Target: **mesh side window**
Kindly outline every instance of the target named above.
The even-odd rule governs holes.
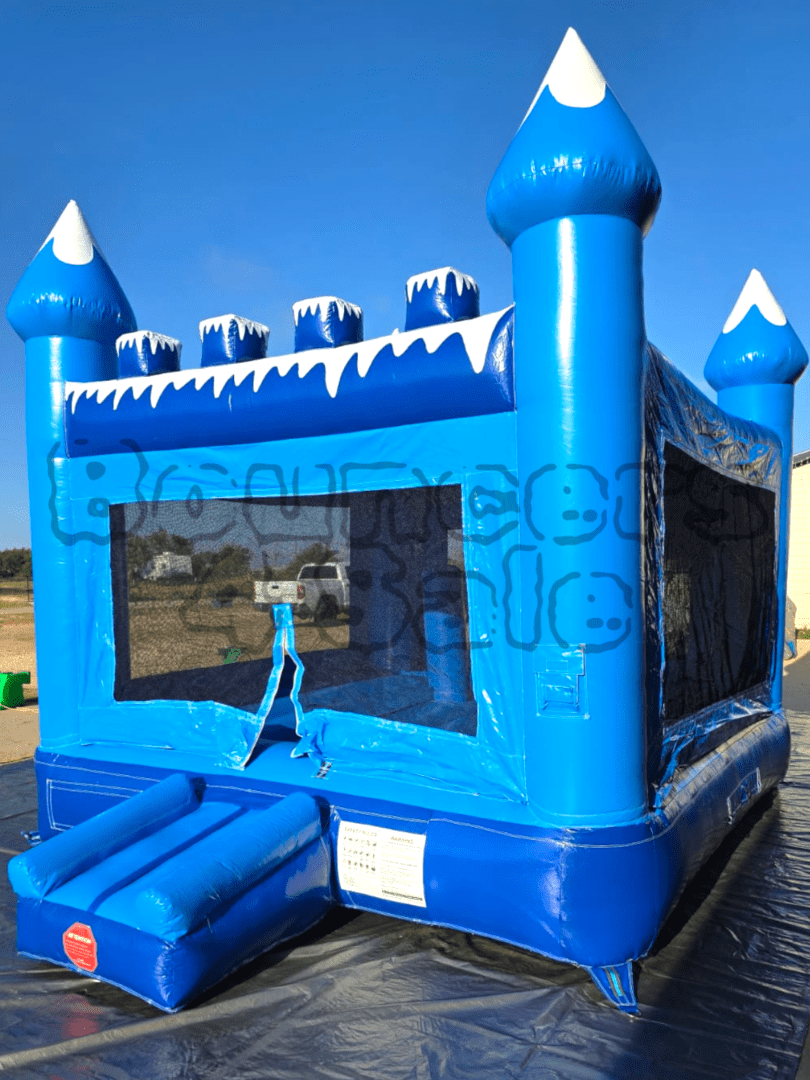
[[[471,688],[465,573],[461,540],[461,489],[458,485],[275,499],[221,499],[159,502],[144,510],[144,503],[111,507],[113,587],[116,664],[115,697],[119,700],[213,700],[252,710],[258,709],[272,665],[273,603],[293,604],[296,647],[305,670],[299,698],[304,709],[325,708],[476,734],[476,711]]]
[[[776,616],[775,548],[775,495],[768,490],[728,478],[668,443],[664,453],[664,582],[662,603],[664,648],[663,694],[665,723],[670,723],[762,683],[769,675],[772,632]]]

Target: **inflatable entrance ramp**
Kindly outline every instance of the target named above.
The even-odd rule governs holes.
[[[204,783],[176,773],[133,798],[11,860],[8,871],[18,898],[18,950],[24,954],[68,967],[118,986],[167,1011],[175,1011],[253,957],[313,926],[332,905],[328,852],[319,805],[302,792],[289,795],[265,809],[250,809],[235,803],[205,799]]]

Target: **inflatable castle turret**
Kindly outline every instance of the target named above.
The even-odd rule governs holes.
[[[758,423],[776,433],[781,443],[782,472],[780,490],[778,596],[778,625],[780,633],[784,633],[787,572],[789,548],[789,511],[793,450],[794,386],[808,366],[808,355],[761,274],[755,268],[750,274],[706,362],[705,378],[718,394],[718,404],[730,413]],[[773,657],[773,708],[781,709],[783,673],[782,651],[778,648]]]
[[[636,818],[646,803],[644,714],[642,697],[643,633],[641,582],[641,471],[644,420],[636,388],[641,384],[645,342],[642,276],[642,243],[660,202],[661,186],[652,160],[575,31],[569,29],[534,101],[494,175],[486,200],[490,223],[513,253],[516,353],[538,359],[516,370],[518,471],[523,480],[521,594],[525,649],[524,681],[527,709],[536,704],[537,723],[531,727],[531,791],[548,814],[571,824]],[[544,626],[533,598],[546,589],[556,612],[574,605],[584,615],[575,640],[556,622]],[[608,519],[618,491],[622,493],[626,531],[619,533]],[[576,752],[586,742],[596,749],[592,760]],[[556,689],[562,672],[570,695]],[[563,672],[559,671],[561,645],[565,656]]]
[[[78,539],[73,530],[66,475],[67,465],[63,415],[63,390],[67,380],[83,383],[117,377],[116,339],[136,330],[136,319],[125,295],[93,237],[76,202],[70,201],[14,290],[6,310],[10,324],[25,342],[26,420],[33,568],[39,594],[49,596],[48,606],[37,612],[38,689],[41,739],[57,743],[78,736],[79,729],[75,688],[76,640],[65,628],[76,624],[77,584],[73,573],[72,546]],[[108,503],[101,499],[90,512],[103,519],[108,515]]]
[[[14,291],[8,317],[26,343],[27,420],[41,736],[36,756],[41,843],[8,864],[18,903],[18,950],[128,989],[167,1011],[184,1007],[242,963],[314,926],[335,904],[460,929],[579,965],[622,1011],[636,1011],[635,971],[689,880],[740,820],[785,775],[791,742],[780,685],[794,385],[808,357],[761,278],[752,274],[706,366],[719,403],[703,395],[647,339],[643,307],[642,246],[662,190],[649,155],[575,31],[569,30],[488,188],[488,220],[513,253],[514,307],[481,315],[476,280],[448,265],[407,279],[404,332],[366,340],[361,306],[324,294],[294,304],[295,351],[268,356],[269,327],[234,313],[202,319],[199,363],[180,369],[180,342],[136,327],[131,308],[72,203]]]

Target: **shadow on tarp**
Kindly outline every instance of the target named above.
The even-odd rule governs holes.
[[[336,911],[313,932],[243,968],[184,1012],[168,1016],[115,988],[15,954],[14,899],[4,874],[0,886],[0,1071],[17,1078],[46,1077],[61,1080],[224,1078],[290,1080],[435,1080],[519,1077],[531,1080],[778,1080],[797,1077],[810,1014],[810,716],[791,716],[795,750],[787,780],[742,822],[690,885],[647,958],[637,965],[639,1016],[631,1019],[606,1003],[583,971],[478,937],[367,914]],[[20,850],[19,829],[36,827],[33,765],[29,762],[0,768],[0,847]]]

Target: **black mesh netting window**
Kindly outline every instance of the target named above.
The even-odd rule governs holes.
[[[113,591],[116,657],[115,697],[119,700],[212,700],[257,711],[272,667],[273,603],[292,604],[296,648],[304,669],[300,698],[303,709],[327,708],[476,734],[476,712],[471,689],[468,622],[461,527],[461,487],[450,485],[334,495],[254,499],[219,499],[127,504],[111,507]],[[289,671],[279,693],[289,693]]]
[[[664,572],[663,599],[664,672],[663,677],[664,719],[670,723],[762,683],[769,675],[772,636],[776,615],[775,550],[775,494],[769,490],[728,478],[668,443],[664,452]]]

